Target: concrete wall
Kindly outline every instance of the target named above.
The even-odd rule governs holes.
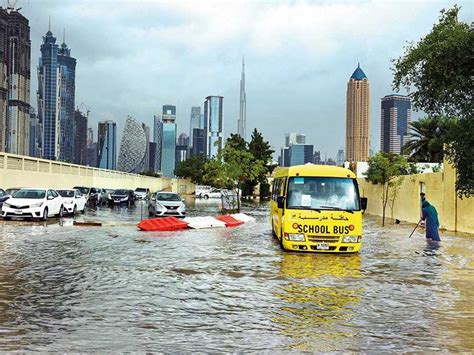
[[[423,183],[426,195],[426,199],[435,206],[438,212],[440,223],[440,227],[449,230],[464,232],[469,233],[474,233],[474,198],[463,198],[462,200],[457,197],[455,190],[456,172],[450,164],[445,161],[443,172],[412,175],[400,177],[403,180],[393,206],[387,205],[386,214],[388,218],[397,219],[414,223],[418,223],[420,216],[420,194]],[[374,215],[382,216],[382,185],[374,185],[362,178],[358,179],[361,196],[369,197],[367,213]]]
[[[0,187],[5,189],[12,187],[35,187],[70,188],[74,186],[86,186],[106,188],[127,188],[134,189],[138,187],[149,188],[152,192],[164,190],[169,191],[179,192],[183,190],[182,186],[186,186],[185,191],[194,192],[194,185],[187,180],[149,177],[135,174],[131,174],[115,171],[82,166],[60,162],[40,159],[24,156],[9,154],[0,152]]]

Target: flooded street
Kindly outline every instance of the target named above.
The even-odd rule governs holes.
[[[414,225],[402,224],[381,229],[378,218],[367,216],[364,221],[363,247],[358,255],[326,255],[283,253],[270,232],[268,204],[245,204],[244,212],[257,218],[257,222],[234,228],[210,230],[188,230],[176,232],[139,232],[135,226],[142,212],[140,203],[133,209],[102,207],[76,219],[105,222],[103,227],[72,227],[72,219],[65,218],[62,226],[51,220],[46,228],[42,223],[22,222],[0,222],[0,351],[24,350],[74,352],[133,351],[204,352],[280,350],[313,351],[469,351],[474,349],[474,238],[443,232],[441,247],[427,245],[421,229],[408,239]],[[190,215],[214,215],[219,207],[218,203],[198,200],[189,202]]]

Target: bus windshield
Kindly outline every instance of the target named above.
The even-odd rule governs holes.
[[[355,181],[350,178],[322,177],[291,177],[288,184],[287,201],[287,209],[294,209],[343,210],[350,211],[359,210],[359,199],[358,192]]]

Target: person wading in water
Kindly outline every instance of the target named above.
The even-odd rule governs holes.
[[[422,199],[422,218],[426,223],[426,236],[427,240],[440,241],[439,232],[439,225],[438,214],[436,208],[429,203],[426,199]]]

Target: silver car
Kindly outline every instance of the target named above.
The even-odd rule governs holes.
[[[186,207],[183,200],[178,193],[168,192],[158,192],[150,196],[150,200],[148,204],[148,211],[150,216],[154,216],[158,217],[162,216],[166,216],[185,217],[186,211]]]

